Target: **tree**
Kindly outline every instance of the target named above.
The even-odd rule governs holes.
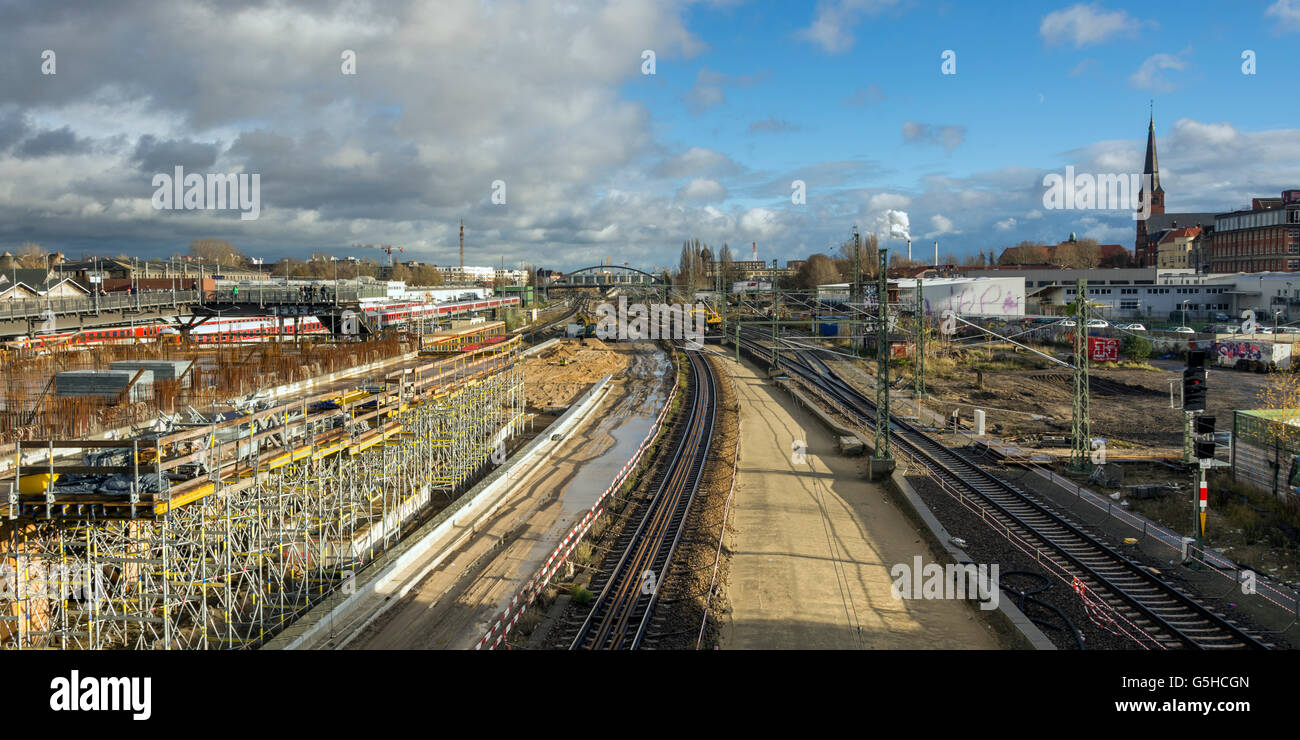
[[[1053,249],[1050,258],[1052,264],[1072,267],[1080,269],[1087,269],[1097,267],[1100,263],[1100,249],[1096,239],[1083,239],[1064,242]]]
[[[228,266],[241,266],[247,263],[248,259],[243,253],[227,241],[208,238],[193,239],[189,248],[189,254],[202,261]]]
[[[860,235],[859,265],[862,280],[874,279],[878,272],[879,256],[878,258],[879,244],[877,235],[873,233]],[[836,264],[840,271],[843,280],[847,282],[853,282],[853,267],[854,241],[851,237],[840,245],[840,258],[836,260]]]
[[[1144,362],[1150,357],[1152,350],[1151,343],[1144,337],[1135,334],[1131,334],[1125,337],[1121,345],[1121,350],[1128,359],[1137,362]]]
[[[15,257],[18,268],[33,269],[45,268],[49,266],[48,258],[49,256],[45,250],[37,244],[30,242],[26,242],[20,246]]]
[[[726,242],[719,251],[717,259],[718,267],[722,274],[722,283],[724,290],[729,290],[730,285],[736,278],[733,255]]]
[[[688,240],[684,241],[679,261],[678,274],[676,282],[689,297],[693,296],[695,290],[706,276],[704,254],[707,248],[698,239]]]
[[[1005,248],[997,260],[997,265],[1018,265],[1045,264],[1049,262],[1051,249],[1042,242],[1024,240],[1015,246]],[[992,259],[990,250],[990,261]]]
[[[828,255],[817,253],[810,256],[799,269],[794,279],[796,286],[803,288],[814,288],[820,285],[835,283],[841,281],[841,274],[835,262]]]

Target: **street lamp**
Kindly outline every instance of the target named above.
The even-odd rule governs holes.
[[[1182,326],[1185,327],[1187,326],[1186,315],[1186,305],[1190,299],[1184,299],[1180,304],[1182,308]]]

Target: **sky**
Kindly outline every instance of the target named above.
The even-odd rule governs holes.
[[[886,248],[906,250],[908,233],[917,258],[970,255],[1034,239],[1056,244],[1071,233],[1133,248],[1134,223],[1129,209],[1053,210],[1043,202],[1048,173],[1139,173],[1152,109],[1168,211],[1228,211],[1300,184],[1300,134],[1294,70],[1300,39],[1300,0],[1192,0],[1144,3],[930,0],[516,0],[209,2],[0,2],[0,247],[12,251],[27,241],[68,254],[170,256],[197,238],[227,239],[249,255],[272,260],[315,253],[383,257],[356,244],[400,244],[405,258],[445,265],[457,262],[457,223],[466,222],[466,262],[574,269],[606,261],[649,269],[675,264],[684,239],[731,245],[738,258],[791,259],[836,250],[855,228],[881,235]],[[257,218],[241,218],[239,209],[159,208],[157,177],[179,167],[192,174],[256,174],[259,182]]]

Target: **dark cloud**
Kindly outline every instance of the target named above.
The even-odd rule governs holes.
[[[147,134],[140,137],[134,150],[133,158],[142,173],[171,173],[176,166],[182,166],[186,171],[201,172],[209,171],[215,163],[220,150],[217,144],[189,139],[161,140],[152,135]]]
[[[25,159],[83,153],[89,150],[89,142],[78,137],[68,125],[58,129],[43,131],[21,142],[14,150],[15,156]]]

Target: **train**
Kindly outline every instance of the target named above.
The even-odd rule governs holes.
[[[2,343],[5,349],[51,349],[85,345],[126,344],[179,338],[180,332],[173,323],[163,319],[127,327],[117,326],[19,336]],[[383,303],[363,306],[362,310],[379,330],[399,327],[414,319],[423,319],[520,305],[519,297],[501,297],[436,304],[413,302]],[[191,341],[203,343],[227,343],[266,340],[281,336],[295,337],[295,326],[291,320],[286,320],[281,335],[278,318],[271,316],[211,319],[190,330]],[[300,317],[296,330],[303,335],[325,333],[329,329],[315,316]]]

